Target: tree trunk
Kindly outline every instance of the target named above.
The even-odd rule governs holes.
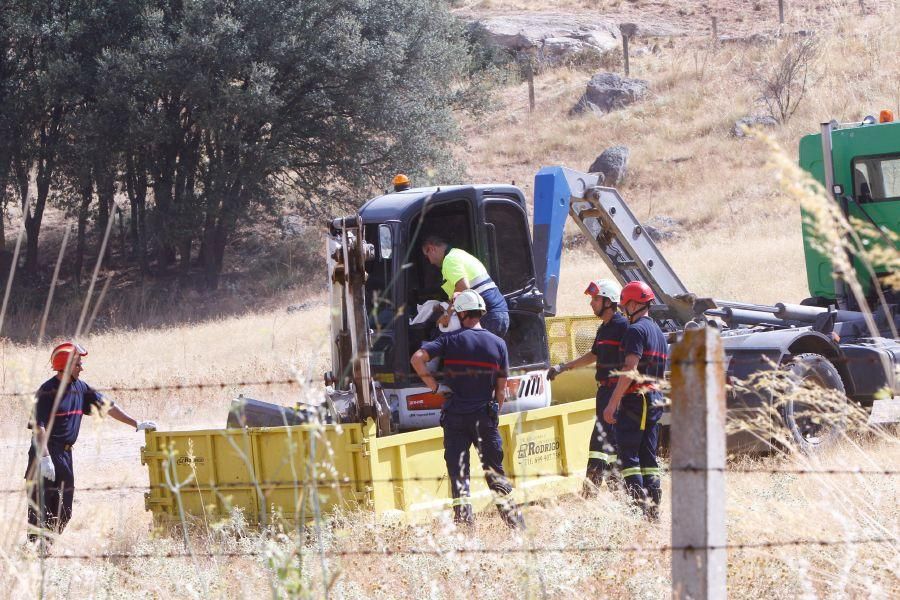
[[[80,192],[81,194],[81,202],[78,213],[77,234],[77,240],[75,258],[75,263],[73,269],[73,273],[77,283],[80,286],[82,282],[81,278],[82,274],[86,241],[86,227],[89,214],[89,208],[93,198],[93,187],[90,175],[89,174],[83,179]]]
[[[97,249],[97,254],[100,259],[100,251],[106,231],[110,224],[109,219],[113,217],[112,208],[114,204],[115,188],[115,182],[114,177],[108,164],[98,161],[95,165],[94,170],[94,174],[96,182],[98,202],[98,217],[97,226],[98,230]],[[112,258],[112,253],[108,248],[106,256]]]
[[[126,171],[125,175],[126,189],[131,206],[132,220],[132,235],[133,253],[138,262],[142,276],[149,274],[149,268],[146,244],[146,197],[148,186],[146,170],[142,159],[129,156],[126,160]]]
[[[182,240],[180,244],[180,254],[179,273],[181,277],[186,279],[189,275],[190,271],[190,264],[192,244],[192,239],[189,237]]]

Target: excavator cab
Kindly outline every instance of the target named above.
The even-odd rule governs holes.
[[[543,297],[537,286],[524,194],[511,185],[476,185],[404,190],[368,200],[354,217],[334,220],[329,238],[329,257],[340,258],[337,248],[361,242],[365,248],[360,278],[345,277],[341,261],[330,261],[332,288],[332,353],[334,369],[329,376],[334,389],[360,396],[359,388],[373,386],[370,395],[376,404],[382,394],[395,430],[416,429],[438,425],[443,396],[429,393],[410,366],[410,357],[425,342],[440,334],[428,301],[448,302],[439,269],[429,263],[422,251],[422,242],[428,235],[437,235],[480,259],[507,300],[510,313],[510,327],[506,337],[510,358],[510,396],[502,412],[513,412],[550,405],[550,391],[544,376],[549,364]],[[357,324],[353,324],[354,303],[362,304]],[[364,383],[358,375],[368,369],[371,383]],[[349,330],[357,328],[355,342]],[[434,364],[440,382],[440,364]]]

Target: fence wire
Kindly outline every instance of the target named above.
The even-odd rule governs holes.
[[[751,550],[806,546],[823,547],[846,546],[869,544],[898,544],[900,538],[883,536],[866,538],[837,540],[819,539],[797,539],[704,546],[685,545],[629,546],[600,545],[594,546],[562,546],[491,548],[452,548],[444,550],[395,548],[315,551],[314,554],[330,557],[393,556],[442,556],[464,554],[486,555],[491,554],[535,554],[574,553],[578,554],[599,553],[657,553],[711,551],[721,550],[728,551]],[[247,551],[142,553],[108,553],[49,555],[44,558],[56,560],[171,559],[205,557],[250,557],[267,555],[265,550]]]

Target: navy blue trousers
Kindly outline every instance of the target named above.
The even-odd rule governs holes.
[[[56,473],[56,479],[52,482],[40,476],[34,445],[30,448],[28,466],[26,473],[29,495],[28,507],[29,541],[36,541],[39,536],[37,529],[47,529],[61,534],[71,517],[74,497],[74,476],[72,452],[51,443],[48,448]]]
[[[505,311],[500,312],[488,312],[484,314],[480,320],[481,326],[485,329],[501,338],[505,337],[508,331],[510,323],[509,313]]]
[[[599,485],[610,471],[614,469],[617,463],[617,452],[614,426],[606,422],[603,418],[603,412],[606,408],[614,388],[609,386],[598,387],[596,398],[596,421],[590,437],[587,470],[587,478],[595,485]]]
[[[660,426],[659,421],[662,415],[661,396],[658,391],[644,394],[629,394],[624,396],[618,410],[615,431],[620,465],[626,488],[633,498],[644,507],[649,496],[651,508],[657,507],[661,499],[660,469],[657,456]]]
[[[454,511],[454,517],[457,522],[470,523],[474,521],[470,499],[470,446],[475,445],[483,468],[488,486],[495,494],[495,501],[502,518],[511,527],[525,527],[520,511],[509,496],[513,489],[505,474],[503,463],[504,453],[498,427],[498,417],[496,409],[489,408],[473,414],[460,414],[444,413],[441,418],[444,435],[444,456],[450,480]]]

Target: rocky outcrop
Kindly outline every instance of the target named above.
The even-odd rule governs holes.
[[[533,54],[539,63],[550,66],[580,61],[594,57],[599,58],[620,45],[620,36],[618,25],[611,21],[580,16],[534,13],[525,13],[485,17],[469,24],[483,44],[495,50],[505,50],[514,55],[527,52]]]
[[[772,116],[748,116],[736,120],[732,126],[731,133],[734,137],[742,138],[746,136],[744,127],[751,128],[766,128],[775,127],[779,124]]]

